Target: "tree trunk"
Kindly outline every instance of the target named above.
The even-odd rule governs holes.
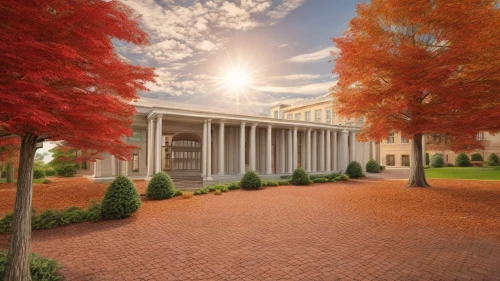
[[[424,169],[423,161],[424,161],[423,157],[422,134],[415,134],[411,146],[410,169],[410,174],[409,178],[408,187],[429,187],[429,186],[426,180]]]
[[[8,183],[12,183],[14,179],[14,165],[11,161],[7,162],[6,171],[6,182]]]
[[[17,186],[15,205],[13,217],[12,229],[5,273],[5,281],[31,281],[30,268],[29,260],[30,256],[31,223],[32,189],[34,159],[36,151],[37,137],[30,133],[23,135],[20,151],[20,157]]]

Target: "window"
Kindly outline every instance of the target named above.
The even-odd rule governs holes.
[[[293,119],[293,114],[290,113],[286,115],[286,119],[290,120]]]
[[[332,123],[332,111],[329,109],[327,109],[326,112],[326,123]]]
[[[394,144],[394,132],[391,132],[387,140],[387,143],[390,144]]]
[[[311,112],[309,111],[305,113],[305,121],[309,121],[310,123],[311,119]]]
[[[314,121],[317,122],[321,122],[321,109],[317,110],[315,110],[314,113],[314,119],[315,117]]]
[[[133,142],[141,142],[143,139],[143,134],[142,132],[138,132],[134,131],[131,137],[128,137],[128,141]]]
[[[272,118],[277,119],[278,119],[278,111],[274,111],[274,117]]]
[[[295,116],[295,120],[301,120],[301,113],[296,113]]]
[[[389,166],[395,166],[395,156],[393,155],[386,155],[386,165]]]
[[[88,170],[88,168],[87,161],[82,161],[81,165],[81,169],[84,170]]]
[[[139,172],[139,155],[136,153],[133,154],[132,163],[132,171],[135,172]]]
[[[405,144],[409,143],[409,140],[406,138],[402,136],[401,137],[401,144]]]
[[[410,166],[410,159],[409,155],[402,155],[401,165],[404,166]]]
[[[484,140],[484,134],[485,133],[481,132],[477,134],[477,140]]]

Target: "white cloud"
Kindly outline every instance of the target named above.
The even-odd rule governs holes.
[[[330,81],[324,82],[319,83],[302,85],[298,86],[262,86],[256,87],[253,89],[265,92],[276,93],[300,94],[309,95],[313,95],[324,94],[328,93],[328,89],[336,85],[338,81]]]
[[[281,4],[277,6],[277,8],[273,10],[268,12],[267,14],[272,20],[271,19],[271,24],[275,24],[276,23],[281,19],[285,17],[291,12],[299,7],[307,1],[308,0],[283,0]]]
[[[301,63],[316,61],[325,59],[332,57],[332,53],[336,54],[340,52],[339,48],[333,47],[329,47],[312,53],[303,54],[292,57],[287,60],[288,62]]]

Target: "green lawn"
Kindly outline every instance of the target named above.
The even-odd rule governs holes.
[[[442,168],[431,168],[425,170],[426,177],[430,179],[434,178],[459,179],[468,179],[491,180],[500,180],[500,167],[444,167]]]

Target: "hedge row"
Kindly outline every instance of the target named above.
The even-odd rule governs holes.
[[[62,278],[56,272],[59,267],[56,261],[47,258],[43,258],[36,254],[31,254],[30,259],[30,265],[31,281],[57,281]],[[7,261],[7,251],[0,250],[0,280],[3,280]]]

